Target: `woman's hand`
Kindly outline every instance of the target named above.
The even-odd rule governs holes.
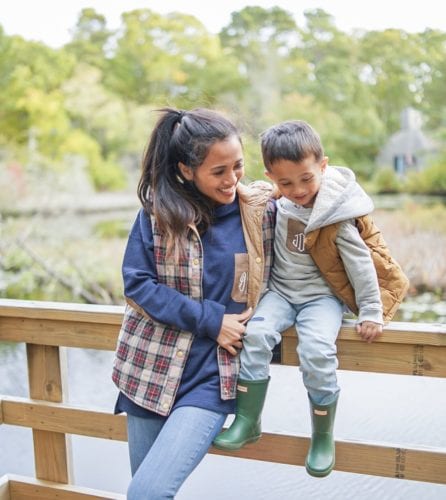
[[[246,328],[245,324],[250,318],[252,314],[252,309],[251,307],[239,314],[226,314],[223,316],[223,320],[220,332],[216,340],[219,345],[226,350],[234,357],[237,353],[236,348],[239,349],[243,348],[242,341]]]
[[[362,339],[370,343],[382,332],[382,325],[371,321],[364,321],[360,324],[356,325],[356,331],[361,335]]]

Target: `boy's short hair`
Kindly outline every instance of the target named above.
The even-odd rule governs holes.
[[[312,155],[315,156],[316,161],[322,160],[324,153],[322,144],[318,133],[307,123],[301,120],[291,120],[280,123],[269,128],[261,133],[261,147],[264,164],[268,171],[275,162],[282,159],[295,162],[299,162]]]

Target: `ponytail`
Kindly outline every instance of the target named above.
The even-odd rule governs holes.
[[[231,122],[216,112],[206,109],[197,109],[190,111],[183,111],[170,108],[160,109],[162,114],[156,123],[143,158],[142,172],[137,191],[139,199],[148,214],[153,214],[160,229],[167,237],[167,254],[173,253],[176,259],[184,253],[187,232],[190,225],[195,225],[200,232],[204,232],[212,222],[213,203],[198,191],[194,184],[184,179],[178,167],[179,161],[194,170],[203,163],[212,145],[216,142],[224,140],[234,135],[240,139],[237,129]]]

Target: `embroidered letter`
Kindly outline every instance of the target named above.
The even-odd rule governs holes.
[[[296,247],[299,252],[303,252],[305,250],[304,241],[304,234],[302,233],[298,233],[297,235],[296,233],[292,242],[293,246]]]
[[[246,293],[247,289],[247,277],[248,273],[246,272],[242,272],[239,279],[239,283],[238,288],[241,293]]]

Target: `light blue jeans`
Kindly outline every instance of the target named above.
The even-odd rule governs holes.
[[[132,478],[127,493],[127,500],[158,500],[173,499],[183,483],[200,462],[206,454],[213,440],[222,428],[227,415],[208,410],[190,406],[185,406],[174,410],[168,418],[157,415],[146,418],[127,415],[128,440]]]
[[[332,403],[336,398],[340,390],[337,381],[336,372],[338,365],[336,341],[342,321],[344,306],[336,297],[326,296],[298,305],[292,304],[273,291],[268,291],[259,303],[252,318],[248,323],[241,353],[241,365],[240,378],[247,380],[260,380],[267,379],[269,375],[269,367],[272,357],[272,350],[281,340],[281,333],[294,324],[298,332],[298,345],[297,350],[304,384],[311,399],[314,403],[323,405]]]

